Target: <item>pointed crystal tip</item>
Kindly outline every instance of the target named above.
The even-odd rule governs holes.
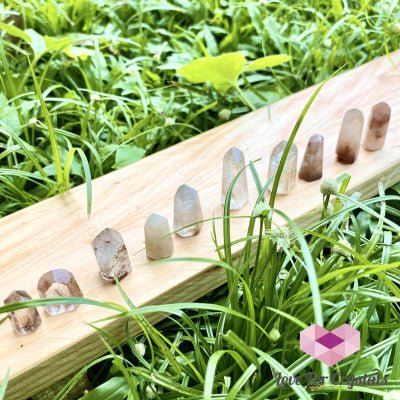
[[[148,258],[155,260],[166,258],[171,256],[173,252],[173,241],[170,230],[167,218],[157,214],[153,213],[148,216],[145,222],[144,229],[146,248],[146,253]]]
[[[203,218],[198,192],[194,189],[186,185],[181,185],[178,189],[174,197],[174,229],[175,231],[179,230],[177,234],[183,237],[187,237],[197,235],[200,231],[202,224],[197,222],[201,221]]]
[[[235,177],[241,172],[233,187],[230,204],[230,209],[233,210],[241,209],[248,201],[248,188],[247,183],[246,170],[241,171],[245,166],[245,158],[243,152],[237,148],[233,147],[224,154],[223,161],[222,188],[221,199],[222,204],[225,205],[226,195],[231,184]]]
[[[64,269],[55,269],[44,274],[39,280],[37,289],[41,298],[52,297],[84,297],[72,273]],[[59,304],[55,305],[43,306],[49,315],[56,315],[75,310],[79,304]]]
[[[286,195],[292,190],[296,183],[297,169],[297,158],[298,152],[296,144],[292,144],[288,154],[278,186],[277,193],[280,194]],[[282,140],[279,144],[275,146],[271,153],[270,157],[268,175],[268,180],[275,176],[276,174],[286,146],[288,142],[286,140]],[[272,190],[273,181],[269,187],[269,190]]]
[[[311,136],[308,143],[301,166],[299,173],[299,178],[309,182],[317,180],[322,177],[323,169],[323,159],[324,137],[318,134],[314,134],[316,135]]]
[[[115,276],[119,280],[123,279],[132,270],[126,246],[120,233],[110,228],[106,228],[98,234],[94,239],[91,244],[96,256],[100,271],[101,277],[106,280],[115,282]]]
[[[338,161],[346,164],[350,164],[354,162],[358,156],[364,121],[363,113],[357,109],[351,109],[346,112],[342,122],[337,143],[336,152]]]
[[[367,126],[367,131],[365,136],[365,140],[363,144],[364,149],[372,151],[380,150],[384,145],[388,128],[389,123],[391,114],[391,109],[389,105],[385,102],[380,102],[372,107]]]

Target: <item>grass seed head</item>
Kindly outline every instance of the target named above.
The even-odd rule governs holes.
[[[90,96],[90,100],[93,102],[96,102],[100,101],[100,96],[97,94],[95,93]]]
[[[326,216],[329,217],[333,215],[334,211],[334,206],[330,203],[328,203],[326,211]],[[316,211],[320,214],[322,215],[324,209],[324,205],[322,204],[321,204],[317,207]]]
[[[136,343],[135,346],[136,350],[138,351],[139,355],[143,357],[145,354],[146,350],[146,346],[142,343]]]
[[[157,399],[156,398],[156,396],[154,392],[155,389],[150,386],[147,386],[145,391],[146,395],[146,399],[149,400]]]
[[[252,216],[257,217],[261,216],[265,218],[268,217],[269,213],[270,213],[271,209],[268,204],[267,204],[263,201],[259,202],[258,202],[254,208],[252,214]]]
[[[320,186],[320,190],[323,195],[336,195],[338,192],[338,183],[335,179],[331,178],[328,178],[324,179]]]
[[[334,245],[333,249],[333,253],[338,254],[347,258],[351,258],[351,254],[342,248],[336,245]],[[351,249],[352,249],[352,247],[350,243],[345,239],[340,239],[338,242],[342,245]]]
[[[228,121],[231,115],[231,111],[228,109],[223,109],[219,111],[218,116],[221,120],[226,121]]]
[[[271,339],[273,342],[277,342],[279,340],[281,336],[279,330],[275,328],[272,328],[269,333],[269,335]]]
[[[165,124],[166,128],[167,126],[171,126],[175,124],[175,119],[173,118],[167,117],[165,120]]]

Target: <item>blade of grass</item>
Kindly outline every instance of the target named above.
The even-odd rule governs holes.
[[[8,383],[9,374],[9,370],[7,370],[6,375],[0,388],[0,400],[3,400],[5,396]]]
[[[29,58],[28,59],[29,65],[35,88],[37,96],[39,99],[46,124],[48,131],[50,141],[55,164],[57,180],[57,187],[59,192],[63,192],[63,175],[61,161],[57,141],[54,129],[48,109],[42,95],[42,93],[37,81],[36,76]]]

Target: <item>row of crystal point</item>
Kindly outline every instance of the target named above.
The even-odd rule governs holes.
[[[115,283],[115,278],[122,280],[132,269],[125,243],[120,233],[107,227],[95,237],[91,244],[98,262],[101,278]],[[186,185],[180,185],[174,197],[174,230],[181,238],[197,235],[201,229],[203,217],[199,196],[196,190]],[[341,162],[349,164],[355,162],[360,148],[364,119],[362,112],[357,109],[351,109],[345,113],[341,126],[336,148],[337,159]],[[170,257],[173,252],[173,241],[167,218],[153,213],[145,221],[144,230],[147,258],[155,260]],[[73,275],[67,270],[57,269],[48,272],[41,277],[38,284],[39,297],[56,297],[69,296],[82,297],[82,293]],[[366,150],[375,151],[383,148],[390,118],[391,110],[387,103],[382,102],[373,106],[370,114],[363,146]],[[316,133],[309,140],[299,172],[299,178],[309,182],[321,179],[323,171],[323,155],[324,137]],[[225,153],[223,160],[222,189],[221,201],[224,205],[227,192],[233,180],[245,166],[245,156],[238,148],[232,148]],[[21,335],[34,330],[40,325],[41,320],[37,308],[27,308],[10,313],[11,323],[16,333]],[[293,188],[296,182],[297,170],[297,147],[293,144],[288,154],[278,187],[278,194],[288,194]],[[240,209],[248,202],[248,191],[246,173],[240,173],[232,191],[231,210]],[[272,150],[269,163],[268,179],[273,179],[277,172],[287,141],[283,140]],[[77,309],[78,304],[62,304],[44,306],[47,314],[56,315]],[[31,298],[25,291],[15,291],[3,302],[7,304]]]

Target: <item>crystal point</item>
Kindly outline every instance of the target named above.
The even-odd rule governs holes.
[[[8,314],[13,328],[15,332],[19,335],[23,335],[33,331],[38,328],[41,323],[41,319],[39,315],[38,311],[36,307],[27,308],[14,311]],[[11,293],[4,301],[4,305],[11,304],[17,302],[32,299],[26,291],[16,290]]]
[[[100,274],[103,279],[110,281],[115,281],[116,276],[120,281],[132,270],[127,250],[123,239],[120,233],[110,228],[106,228],[95,237],[91,244],[95,253],[100,270]]]
[[[226,195],[231,183],[236,176],[245,166],[245,158],[243,152],[237,148],[233,147],[224,154],[223,161],[222,192],[221,201],[224,206],[225,203]],[[230,208],[232,210],[240,209],[248,202],[248,188],[247,184],[246,171],[242,171],[233,188],[231,199]]]
[[[391,114],[391,109],[389,105],[384,102],[380,102],[372,107],[367,126],[367,130],[365,140],[363,146],[366,150],[375,151],[381,149],[384,145],[385,140]]]
[[[299,178],[309,182],[317,180],[322,177],[323,169],[323,159],[324,137],[318,134],[316,134],[310,137],[304,157],[301,166],[299,173]]]
[[[155,260],[166,258],[171,256],[173,252],[173,241],[172,236],[165,236],[170,234],[170,230],[167,218],[153,213],[146,218],[144,229],[146,248],[146,253],[148,258]]]
[[[278,186],[277,193],[285,195],[289,193],[293,188],[295,186],[297,173],[297,157],[298,151],[296,145],[293,144],[288,154],[280,180]],[[287,144],[287,140],[282,140],[278,145],[274,147],[271,154],[269,164],[268,176],[268,180],[276,175],[284,150]],[[268,190],[272,190],[273,184],[272,182]]]
[[[202,220],[203,218],[198,192],[194,189],[186,185],[181,185],[176,192],[174,199],[174,231],[180,229],[177,234],[183,237],[193,236],[199,234],[201,227],[201,223],[182,229],[180,228],[193,224]]]
[[[52,297],[84,297],[72,273],[63,269],[56,269],[48,272],[41,276],[39,280],[37,289],[41,298]],[[52,305],[44,306],[44,309],[51,315],[56,315],[75,310],[78,306],[78,304],[58,304],[56,305]]]
[[[336,152],[338,160],[346,164],[350,164],[354,162],[358,156],[364,120],[363,113],[357,109],[351,109],[346,112],[341,125],[338,141],[337,143]]]

